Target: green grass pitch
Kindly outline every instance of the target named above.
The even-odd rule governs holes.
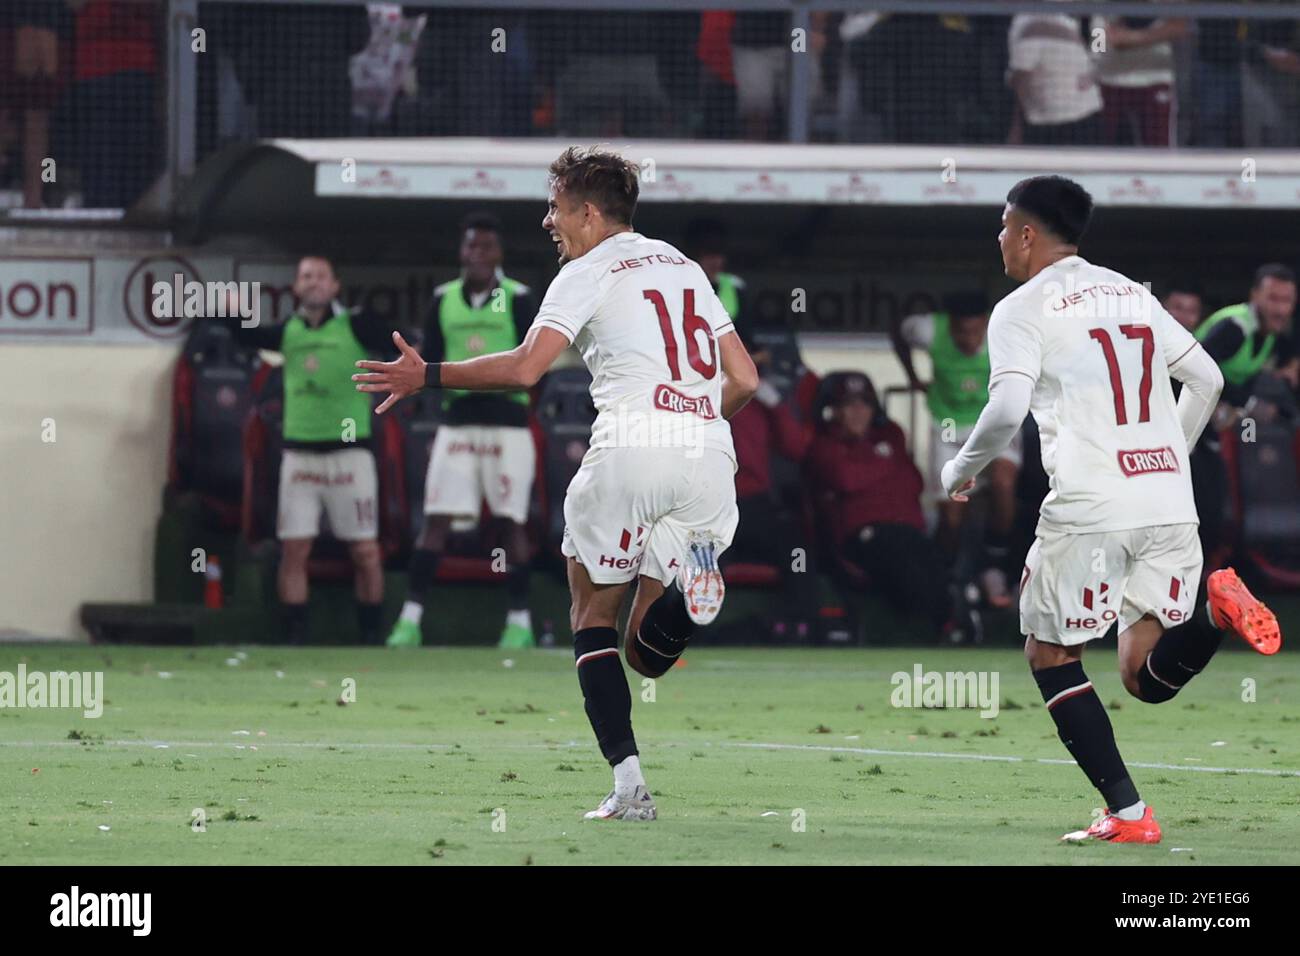
[[[630,670],[641,759],[661,817],[649,824],[583,822],[611,784],[585,718],[570,651],[506,653],[484,648],[418,650],[7,646],[0,649],[0,669],[104,671],[104,714],[92,720],[73,710],[0,708],[0,864],[812,864],[1300,864],[1300,655],[1225,651],[1178,699],[1160,706],[1141,705],[1122,692],[1111,646],[1093,647],[1086,660],[1135,779],[1166,831],[1159,846],[1061,845],[1059,835],[1087,824],[1098,799],[1060,744],[1021,656],[1013,649],[710,649],[703,643],[656,685],[651,703]],[[985,720],[974,710],[894,708],[891,675],[919,664],[927,671],[989,671],[1000,675],[1000,714]],[[338,704],[348,679],[355,681],[355,703]]]

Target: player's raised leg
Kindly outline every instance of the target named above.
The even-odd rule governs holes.
[[[644,676],[658,678],[674,666],[681,657],[697,627],[712,623],[719,613],[726,587],[717,565],[718,542],[706,532],[690,532],[680,560],[670,563],[678,565],[675,579],[665,584],[655,577],[646,575],[640,577],[624,641],[625,653],[629,666]]]
[[[1211,572],[1207,580],[1208,602],[1208,616],[1212,625],[1221,630],[1228,630],[1240,637],[1260,654],[1273,655],[1280,649],[1282,641],[1280,627],[1274,613],[1251,593],[1232,567]]]
[[[587,819],[654,820],[656,809],[641,772],[637,747],[631,724],[631,696],[617,645],[616,619],[629,583],[595,584],[577,559],[569,557],[568,574],[571,593],[571,618],[576,666],[588,717],[602,753],[614,770],[614,787],[598,808],[585,814]]]
[[[1275,615],[1247,589],[1234,570],[1229,568],[1212,572],[1182,624],[1166,629],[1156,616],[1148,614],[1120,635],[1119,650],[1121,674],[1125,687],[1133,697],[1148,703],[1160,703],[1173,699],[1209,662],[1219,648],[1226,631],[1235,634],[1261,654],[1272,655],[1281,647],[1281,632]]]
[[[1149,529],[1144,535],[1137,565],[1125,591],[1120,624],[1119,656],[1122,680],[1129,693],[1144,702],[1159,703],[1170,700],[1207,666],[1221,644],[1225,631],[1236,633],[1256,650],[1269,655],[1280,647],[1280,632],[1275,615],[1252,595],[1232,569],[1215,570],[1198,590],[1195,586],[1201,575],[1201,553],[1197,526],[1189,524]]]

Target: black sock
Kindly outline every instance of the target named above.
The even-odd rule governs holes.
[[[1115,742],[1113,729],[1105,710],[1078,660],[1066,664],[1035,671],[1034,676],[1063,743],[1112,811],[1130,806],[1139,801],[1138,793],[1128,774]]]
[[[648,670],[656,672],[650,676],[660,676],[672,667],[684,651],[697,626],[689,617],[682,594],[674,582],[668,585],[663,594],[650,605],[642,619],[638,632],[634,639],[639,642],[635,653]]]
[[[638,753],[631,725],[631,695],[617,646],[617,631],[611,627],[590,627],[576,632],[574,636],[575,656],[579,681],[585,700],[585,709],[603,755],[612,766]]]
[[[1008,566],[1011,551],[1010,544],[1010,533],[1002,532],[990,528],[985,535],[986,567],[995,568],[1010,577]]]
[[[1202,589],[1192,614],[1187,621],[1165,631],[1139,671],[1137,677],[1142,700],[1154,703],[1162,702],[1170,699],[1208,664],[1222,642],[1223,632],[1214,626],[1205,605],[1205,595]]]
[[[381,617],[383,608],[382,603],[368,603],[357,601],[357,619],[362,644],[371,644],[378,643],[380,637]]]
[[[529,568],[526,563],[521,565],[509,565],[507,572],[507,592],[510,610],[527,610],[529,606]]]
[[[287,644],[301,644],[306,643],[308,636],[308,603],[298,604],[281,604],[282,624]]]
[[[422,606],[426,604],[431,591],[441,555],[433,550],[418,548],[413,551],[409,568],[409,579],[407,599]]]

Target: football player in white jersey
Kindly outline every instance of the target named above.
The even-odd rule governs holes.
[[[1152,809],[1141,800],[1119,753],[1105,708],[1083,671],[1083,648],[1117,624],[1120,674],[1127,692],[1149,704],[1169,700],[1210,661],[1225,631],[1236,633],[1260,653],[1275,654],[1282,640],[1275,616],[1251,595],[1232,568],[1214,571],[1203,586],[1209,600],[1198,599],[1202,562],[1187,457],[1211,416],[1224,381],[1216,364],[1142,284],[1080,258],[1077,247],[1091,216],[1092,199],[1080,185],[1060,176],[1039,176],[1021,181],[1008,193],[999,241],[1006,274],[1023,285],[996,305],[989,323],[990,398],[972,434],[942,474],[944,489],[961,501],[976,475],[1006,447],[1030,411],[1038,424],[1049,487],[1021,583],[1020,612],[1027,659],[1063,743],[1105,800],[1106,812],[1087,829],[1067,834],[1065,839],[1157,843],[1161,834]],[[1169,376],[1184,382],[1180,398],[1174,402]]]
[[[679,660],[696,626],[711,623],[720,610],[725,588],[716,559],[730,545],[737,523],[734,479],[736,464],[728,419],[748,401],[758,387],[758,373],[702,268],[669,244],[637,234],[631,226],[639,190],[637,165],[609,151],[572,147],[550,165],[548,210],[542,224],[555,242],[562,268],[551,284],[523,343],[513,350],[451,363],[425,363],[396,332],[392,337],[403,354],[396,362],[358,362],[360,391],[390,393],[377,412],[425,386],[483,390],[530,388],[569,344],[576,344],[593,376],[591,395],[598,412],[588,453],[566,492],[563,552],[567,558],[576,664],[586,710],[602,752],[614,770],[614,788],[589,819],[652,820],[657,812],[642,775],[631,720],[631,696],[618,651],[617,616],[630,582],[638,583],[623,642],[629,666],[646,677],[660,677]]]

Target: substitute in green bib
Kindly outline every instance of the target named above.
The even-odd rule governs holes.
[[[1294,271],[1283,264],[1271,263],[1256,270],[1248,301],[1220,309],[1212,314],[1196,329],[1195,334],[1207,352],[1218,364],[1225,380],[1221,400],[1237,408],[1243,408],[1250,399],[1257,376],[1267,370],[1275,370],[1297,388],[1300,363],[1292,340],[1288,334],[1297,299],[1297,285]]]
[[[939,478],[944,465],[956,455],[972,431],[987,400],[990,369],[986,337],[989,309],[986,295],[972,292],[945,296],[942,311],[912,315],[895,324],[891,330],[892,343],[912,387],[925,391],[931,424],[927,485],[938,510],[937,542],[951,563],[957,555],[966,508],[945,495]],[[1008,606],[1011,598],[1007,582],[1011,532],[1015,516],[1015,486],[1021,463],[1019,435],[984,473],[992,505],[985,538],[987,554],[980,580],[989,602],[995,606]],[[931,382],[922,382],[913,366],[911,349],[928,351],[932,368]]]
[[[718,219],[696,219],[687,224],[683,245],[684,251],[700,265],[727,313],[744,339],[748,335],[748,326],[746,283],[739,276],[727,271],[727,233],[725,225]]]
[[[383,581],[378,532],[377,474],[371,443],[371,401],[356,391],[350,379],[356,361],[376,352],[391,352],[390,332],[384,325],[361,319],[337,303],[340,285],[332,263],[322,256],[307,256],[298,263],[293,289],[298,309],[281,324],[236,329],[236,339],[244,346],[280,352],[284,359],[283,447],[276,528],[282,550],[277,581],[287,639],[294,644],[307,640],[308,561],[324,510],[334,535],[348,544],[354,567],[359,626],[363,643],[377,643],[380,636]]]
[[[506,553],[505,581],[510,603],[499,645],[508,648],[530,647],[535,644],[529,607],[529,552],[526,527],[537,456],[528,420],[528,392],[470,392],[444,389],[444,422],[437,430],[427,472],[424,503],[425,521],[412,556],[407,600],[387,642],[389,646],[417,646],[422,642],[421,621],[454,518],[478,518],[485,499]],[[493,215],[476,212],[462,223],[459,254],[461,277],[438,286],[426,321],[421,354],[429,362],[453,362],[511,350],[522,342],[538,310],[530,288],[502,273],[503,253],[500,224]]]

